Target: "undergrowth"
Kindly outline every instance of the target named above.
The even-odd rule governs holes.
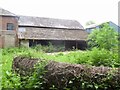
[[[33,79],[33,78],[36,79],[36,74],[35,74],[28,79],[28,82],[25,81],[25,83],[21,82],[21,77],[14,72],[12,70],[12,66],[13,58],[17,56],[23,56],[37,58],[48,60],[54,60],[60,62],[74,63],[79,64],[84,64],[98,66],[104,65],[102,66],[108,66],[113,68],[116,67],[120,67],[120,62],[118,58],[118,53],[116,52],[108,51],[104,49],[99,50],[98,48],[93,48],[92,50],[80,51],[73,51],[65,54],[61,52],[57,54],[51,55],[51,54],[49,55],[42,50],[37,50],[33,48],[19,47],[20,48],[15,47],[17,48],[6,48],[2,49],[2,60],[0,60],[0,68],[2,72],[2,75],[0,73],[0,78],[2,77],[2,79],[1,84],[2,88],[23,88],[21,87],[26,86],[28,88],[38,87],[38,82],[34,80]],[[31,81],[35,81],[36,82],[31,82]],[[39,84],[41,84],[40,81]],[[1,67],[2,65],[2,69]]]

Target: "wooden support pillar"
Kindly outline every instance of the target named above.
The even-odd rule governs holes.
[[[64,39],[64,46],[65,48],[64,49],[66,50],[66,41]]]
[[[76,45],[76,48],[74,49],[77,49],[77,41],[75,41]]]

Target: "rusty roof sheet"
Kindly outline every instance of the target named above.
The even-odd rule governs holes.
[[[13,13],[9,12],[9,11],[4,9],[0,7],[0,16],[17,16]]]
[[[74,29],[84,29],[82,25],[77,21],[76,20],[72,20],[58,19],[49,18],[39,17],[24,16],[19,16],[19,26],[31,26],[42,27],[46,27],[59,28]]]

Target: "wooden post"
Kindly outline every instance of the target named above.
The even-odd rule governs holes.
[[[64,48],[65,46],[64,50],[65,52],[66,48],[65,41],[64,39]]]
[[[77,41],[75,41],[76,43],[76,50],[78,48],[77,45]]]

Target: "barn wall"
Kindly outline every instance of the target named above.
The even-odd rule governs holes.
[[[4,47],[15,47],[16,43],[15,45],[15,39],[16,37],[12,35],[5,35],[4,38]]]
[[[6,16],[0,16],[2,18],[0,24],[1,22],[2,28],[2,30],[7,30],[7,23],[13,23],[14,25],[14,30],[15,32],[18,28],[18,19],[16,17]]]
[[[15,31],[0,31],[0,48],[13,47],[17,46],[17,39],[16,38],[17,36]]]
[[[18,26],[18,22],[16,17],[6,16],[0,16],[0,48],[13,47],[18,46],[18,39],[17,32]],[[7,23],[13,23],[14,25],[14,30],[7,30]]]
[[[0,30],[2,30],[2,17],[0,15]]]
[[[4,47],[3,46],[3,38],[1,34],[0,36],[0,48]],[[0,15],[0,32],[2,29],[2,17]]]

